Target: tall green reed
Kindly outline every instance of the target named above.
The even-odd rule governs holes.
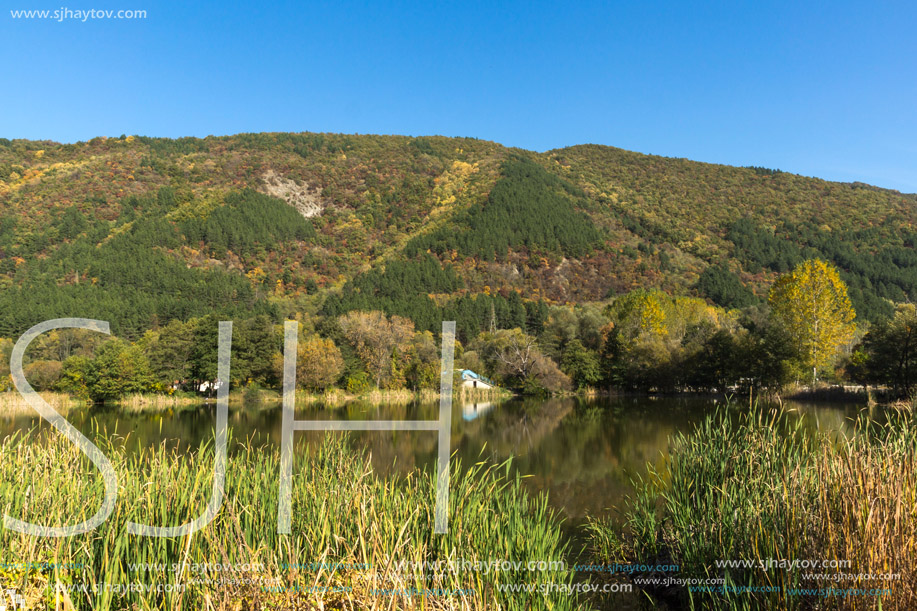
[[[545,495],[529,496],[507,462],[497,467],[481,462],[466,467],[453,460],[449,533],[433,536],[435,476],[428,470],[389,480],[374,476],[367,456],[342,435],[329,436],[315,448],[297,452],[294,467],[292,535],[276,533],[279,457],[275,447],[240,443],[228,459],[225,502],[216,519],[205,529],[184,537],[159,538],[128,535],[125,526],[129,521],[160,526],[179,525],[199,515],[208,502],[212,483],[213,448],[207,444],[187,456],[161,446],[132,453],[124,449],[131,442],[98,432],[94,440],[113,463],[120,481],[118,504],[110,518],[94,532],[64,539],[46,539],[4,530],[0,534],[4,562],[80,563],[80,570],[23,570],[0,573],[1,585],[17,587],[39,608],[112,609],[163,609],[308,608],[312,603],[347,609],[575,609],[579,603],[566,594],[500,593],[499,583],[572,583],[573,571],[531,572],[524,569],[483,573],[472,571],[446,572],[403,570],[398,562],[428,563],[439,560],[565,560],[568,551],[561,534],[559,517],[549,508]],[[53,434],[38,443],[34,434],[13,436],[0,444],[0,503],[6,514],[32,522],[55,526],[82,521],[97,510],[105,488],[97,471],[72,444]],[[373,591],[410,589],[475,590],[467,596],[380,596]],[[113,591],[113,585],[138,584],[154,591]],[[250,570],[201,570],[211,564]],[[156,591],[155,587],[179,587],[177,591]],[[89,592],[71,589],[84,584]],[[308,588],[337,588],[318,592]]]

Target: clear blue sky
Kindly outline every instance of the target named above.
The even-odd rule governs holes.
[[[72,142],[100,135],[202,136],[262,131],[316,131],[421,135],[472,136],[539,151],[581,143],[601,143],[643,152],[737,165],[759,165],[837,180],[858,180],[911,192],[917,191],[917,3],[911,2],[619,2],[419,2],[415,3],[301,2],[214,3],[205,1],[153,2],[146,0],[62,0],[58,3],[9,0],[0,15],[0,44],[4,86],[0,98],[0,136]],[[9,9],[72,9],[146,9],[146,20],[13,20]]]

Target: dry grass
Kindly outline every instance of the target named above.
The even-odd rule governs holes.
[[[917,609],[917,436],[917,426],[908,414],[890,414],[891,423],[881,428],[862,419],[853,438],[836,442],[811,433],[784,415],[767,415],[756,409],[736,423],[727,412],[706,420],[692,436],[678,436],[667,469],[641,482],[628,517],[631,537],[622,541],[612,523],[595,522],[590,525],[595,546],[608,557],[628,558],[632,562],[647,562],[654,558],[672,558],[681,566],[682,577],[725,577],[730,585],[778,586],[778,593],[699,594],[680,591],[679,604],[709,605],[727,609]],[[848,568],[805,569],[717,569],[716,560],[760,560],[771,559],[849,561]],[[797,589],[889,588],[891,595],[816,596],[793,593]],[[839,579],[837,575],[900,574],[899,579],[885,581],[865,578]],[[832,577],[803,578],[807,574],[826,574]]]
[[[0,417],[36,416],[36,412],[17,391],[0,392]],[[86,402],[74,398],[65,393],[42,392],[37,393],[58,412],[65,415],[74,409],[86,407]]]
[[[415,391],[405,389],[395,390],[385,390],[375,389],[361,395],[351,394],[341,389],[333,388],[321,393],[312,393],[305,391],[296,391],[296,407],[320,405],[329,408],[338,408],[355,401],[376,405],[405,405],[417,402],[429,403],[439,401],[440,395],[437,390],[424,389]],[[204,397],[191,394],[136,394],[123,397],[115,402],[120,408],[132,413],[175,411],[193,408],[208,400]],[[234,405],[243,404],[247,407],[272,406],[281,400],[281,395],[276,391],[265,389],[257,389],[253,391],[244,390],[231,392],[229,401]],[[35,416],[35,412],[17,391],[0,392],[0,417]],[[511,397],[512,393],[502,389],[485,390],[456,387],[454,391],[454,400],[463,401],[501,400]],[[76,408],[87,407],[88,403],[65,393],[41,392],[40,396],[48,402],[60,413],[64,415]]]
[[[324,393],[319,394],[302,391],[296,391],[296,406],[303,406],[319,404],[331,408],[338,408],[355,401],[359,401],[373,405],[405,405],[416,402],[430,403],[439,401],[440,397],[438,390],[424,389],[414,391],[405,389],[393,390],[374,389],[365,393],[357,395],[348,393],[340,389],[330,389]],[[489,401],[506,399],[512,397],[512,393],[503,389],[495,389],[487,390],[456,387],[453,392],[453,400],[458,401]]]
[[[850,560],[855,573],[899,573],[901,579],[882,583],[862,581],[847,586],[857,588],[889,587],[894,594],[882,600],[882,609],[917,609],[917,455],[917,432],[909,420],[895,418],[895,422],[880,433],[882,439],[874,444],[859,438],[834,451],[825,443],[815,465],[818,494],[811,526],[817,534],[818,549],[825,549],[826,558]],[[878,609],[878,602],[867,597],[845,603],[844,608]]]
[[[201,404],[202,400],[200,397],[189,395],[142,394],[137,394],[123,397],[117,401],[118,406],[128,412],[158,412],[193,407]]]

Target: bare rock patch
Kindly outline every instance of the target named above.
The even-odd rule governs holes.
[[[281,199],[297,210],[304,218],[311,218],[320,215],[324,208],[320,197],[321,189],[299,184],[278,174],[273,170],[268,170],[262,175],[263,191],[269,195]]]

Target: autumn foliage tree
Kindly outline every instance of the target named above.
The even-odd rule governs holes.
[[[354,348],[366,367],[367,371],[373,378],[377,387],[381,387],[394,375],[398,372],[398,358],[408,355],[410,348],[410,342],[414,335],[414,324],[411,320],[395,315],[388,317],[382,312],[377,311],[365,312],[354,311],[339,317],[338,322],[342,332]]]
[[[314,337],[299,344],[297,359],[297,380],[300,385],[310,390],[321,391],[334,385],[340,377],[344,369],[344,360],[340,350],[331,339],[318,337]]]
[[[818,371],[832,365],[840,348],[850,341],[855,331],[854,319],[856,315],[849,298],[846,284],[841,279],[836,268],[822,260],[814,259],[803,262],[792,271],[779,277],[771,289],[769,299],[773,315],[786,330],[798,349],[804,362],[812,368],[813,384],[817,381]]]
[[[481,333],[472,343],[470,347],[482,356],[487,369],[505,382],[522,387],[527,392],[557,392],[571,389],[571,382],[568,376],[562,372],[555,362],[543,354],[536,339],[528,335],[518,328],[512,329],[500,329],[493,333]]]
[[[651,335],[663,338],[668,335],[668,329],[666,325],[666,303],[670,298],[659,290],[651,290],[637,289],[615,300],[610,312],[620,335],[627,340],[632,340],[641,336]]]

